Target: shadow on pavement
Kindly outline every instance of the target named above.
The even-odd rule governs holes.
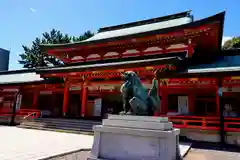
[[[219,151],[232,152],[238,152],[239,154],[240,150],[240,147],[233,145],[229,145],[227,144],[223,145],[219,143],[215,143],[203,142],[192,141],[192,148],[195,149],[213,150]]]

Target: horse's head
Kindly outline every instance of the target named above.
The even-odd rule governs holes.
[[[134,81],[134,79],[138,78],[137,74],[135,72],[131,71],[127,71],[122,74],[123,79],[125,82],[128,81]]]

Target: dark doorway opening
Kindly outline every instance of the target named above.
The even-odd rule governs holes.
[[[79,94],[75,93],[70,93],[69,96],[69,101],[68,106],[67,117],[72,118],[77,118],[81,117],[81,101],[80,96],[81,98],[80,92]]]
[[[63,99],[64,97],[62,93],[57,93],[53,96],[55,96],[54,101],[54,109],[53,116],[57,118],[60,117],[64,116],[63,115],[63,110],[62,112],[63,106]]]
[[[40,94],[38,100],[37,107],[40,111],[41,109],[41,116],[44,117],[52,117],[54,112],[53,101],[53,95],[51,94]]]

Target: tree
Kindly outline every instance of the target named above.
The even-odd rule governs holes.
[[[236,48],[240,48],[240,36],[238,37],[234,37],[231,39],[226,41],[223,46],[223,49],[229,49]]]
[[[95,34],[89,31],[85,32],[84,34],[77,37],[73,36],[72,39],[73,42],[76,42],[85,40],[93,36]]]
[[[20,54],[21,60],[19,60],[19,63],[23,65],[23,68],[34,68],[48,66],[52,66],[61,65],[64,63],[55,57],[49,55],[40,51],[40,44],[62,44],[69,43],[73,42],[80,41],[87,39],[93,36],[94,35],[92,32],[88,31],[83,34],[84,35],[76,36],[69,36],[68,34],[64,34],[57,30],[53,29],[49,32],[47,32],[43,33],[41,38],[38,38],[38,37],[33,41],[31,46],[29,47],[24,45],[22,46],[24,51],[24,53],[22,54]]]

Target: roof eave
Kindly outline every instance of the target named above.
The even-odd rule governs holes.
[[[14,86],[19,85],[33,84],[43,83],[45,81],[43,80],[40,80],[36,81],[31,81],[17,82],[8,82],[0,83],[0,86],[9,86],[10,85],[11,86],[16,85]]]
[[[175,57],[168,57],[164,58],[161,58],[153,60],[147,60],[146,62],[142,62],[136,63],[137,62],[131,63],[132,62],[122,64],[120,63],[114,63],[114,65],[111,65],[111,63],[107,64],[103,66],[99,66],[91,67],[88,66],[79,68],[77,67],[69,67],[52,69],[48,70],[48,69],[37,70],[36,72],[39,74],[47,74],[56,73],[73,72],[83,72],[96,71],[100,71],[119,68],[120,69],[125,69],[141,67],[151,66],[155,66],[165,64],[175,64],[179,63],[182,59],[183,58]]]
[[[29,81],[21,82],[12,82],[0,83],[0,86],[16,86],[27,85],[42,84],[54,84],[59,82],[55,81],[46,79],[42,79],[44,80]]]
[[[28,69],[14,70],[4,71],[0,71],[0,75],[5,75],[14,74],[29,73],[33,73],[34,71],[34,74],[36,69],[34,68],[30,68],[32,69]]]
[[[225,11],[215,15],[190,23],[172,27],[151,31],[140,33],[128,35],[123,36],[115,37],[104,39],[89,41],[84,41],[75,43],[61,44],[53,44],[55,45],[49,44],[41,44],[40,46],[40,50],[44,52],[45,52],[51,49],[64,49],[70,47],[74,48],[76,46],[82,46],[86,45],[102,43],[110,41],[116,41],[125,39],[130,38],[135,38],[144,36],[149,35],[149,36],[152,35],[164,33],[180,29],[197,26],[204,25],[212,21],[220,21],[221,26],[220,30],[219,39],[219,45],[221,45],[220,41],[222,38],[223,32],[223,28],[225,13]]]
[[[221,79],[228,76],[240,76],[240,66],[239,69],[231,70],[226,70],[228,69],[222,71],[218,71],[200,72],[190,72],[186,71],[172,72],[164,72],[166,73],[159,72],[157,71],[156,75],[158,79],[173,78],[217,78]]]

